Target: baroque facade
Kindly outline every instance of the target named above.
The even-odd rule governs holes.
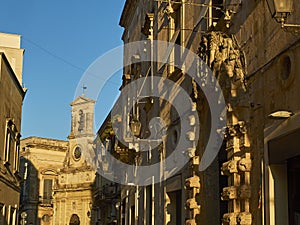
[[[299,134],[299,76],[300,69],[298,61],[300,52],[300,33],[280,26],[271,16],[267,2],[263,0],[255,1],[214,0],[208,1],[164,1],[126,0],[120,22],[124,30],[122,38],[125,44],[140,41],[141,48],[124,48],[123,90],[130,84],[132,94],[126,99],[119,98],[115,106],[122,105],[120,124],[111,134],[113,140],[115,134],[121,131],[121,137],[110,151],[118,159],[131,165],[148,166],[159,162],[163,172],[158,176],[169,176],[167,180],[139,185],[127,179],[128,171],[119,170],[125,180],[121,186],[118,224],[222,224],[226,225],[241,224],[281,224],[292,225],[299,224],[299,181],[300,155],[298,138]],[[172,106],[178,101],[183,108],[189,104],[176,99],[176,84],[168,89],[161,88],[164,82],[156,82],[154,77],[171,80],[184,89],[189,96],[193,106],[191,110],[186,109],[192,130],[182,134],[180,115]],[[179,142],[179,136],[187,139],[181,154],[188,155],[189,159],[185,166],[174,175],[171,170],[164,170],[163,163],[172,153]],[[225,101],[224,112],[214,112],[214,108],[204,90],[214,80],[218,81]],[[214,159],[205,168],[199,167],[203,159],[207,160],[206,148],[210,143],[211,132],[217,132],[223,140]],[[175,43],[198,55],[201,60],[197,59],[189,65],[196,65],[196,79],[191,79],[189,75],[190,69],[186,63],[186,51],[176,48]],[[152,118],[161,118],[167,128],[159,127],[163,134],[158,137],[150,136],[156,124],[151,124]],[[220,130],[213,130],[213,116],[217,113],[226,121]],[[300,24],[299,4],[294,3],[294,10],[287,19]],[[150,82],[135,89],[138,78],[154,78]],[[156,90],[159,97],[140,95],[144,89]],[[170,44],[164,47],[154,45],[154,40],[166,41]],[[197,116],[202,129],[198,132],[194,126]],[[133,125],[138,123],[140,131],[134,134]],[[158,98],[174,97],[167,103]],[[159,140],[160,144],[153,149],[151,143]],[[140,149],[147,147],[147,154]],[[100,139],[103,132],[97,134]],[[109,129],[110,124],[103,124]],[[156,60],[163,57],[164,61]],[[176,159],[173,160],[176,169]],[[208,66],[212,72],[210,76]]]
[[[73,225],[86,224],[91,224],[92,212],[92,193],[95,177],[95,170],[91,163],[94,157],[92,150],[92,144],[94,137],[93,133],[94,101],[84,96],[78,96],[71,104],[72,109],[71,114],[71,131],[68,137],[69,141],[56,140],[37,137],[31,137],[21,140],[22,176],[24,180],[22,187],[21,199],[22,205],[21,211],[27,213],[26,220],[27,224],[43,224],[48,225],[69,224]]]
[[[22,69],[24,49],[20,48],[21,39],[20,35],[12,34],[0,33],[0,97],[1,101],[0,108],[0,184],[0,224],[18,224],[19,203],[20,191],[20,184],[21,180],[19,174],[19,151],[20,147],[22,104],[26,91],[22,86]]]

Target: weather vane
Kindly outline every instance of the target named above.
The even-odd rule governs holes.
[[[85,91],[87,88],[83,83],[82,88],[82,95],[84,96],[85,95]]]

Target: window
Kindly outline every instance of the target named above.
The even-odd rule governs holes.
[[[78,120],[79,125],[78,130],[79,132],[83,132],[85,125],[85,116],[82,110],[79,110],[79,122]]]
[[[51,204],[52,196],[52,188],[53,180],[51,179],[44,179],[43,194],[43,199],[42,203],[45,204]]]
[[[20,147],[20,143],[18,139],[15,143],[15,147],[14,162],[14,171],[17,172],[19,171],[19,157]]]
[[[4,158],[5,162],[9,162],[10,155],[10,151],[11,135],[10,130],[8,127],[6,130],[6,134],[5,149],[5,153]]]
[[[73,157],[74,155],[74,159],[77,161],[80,160],[82,153],[82,151],[80,147],[78,145],[74,150]]]
[[[10,120],[7,120],[6,131],[5,140],[4,161],[9,165],[14,165],[14,169],[18,167],[15,166],[18,166],[18,162],[17,161],[19,157],[19,153],[17,151],[16,153],[16,148],[19,152],[19,148],[17,147],[19,144],[20,135],[17,130],[15,125],[12,119],[8,119]]]
[[[9,206],[8,219],[8,225],[16,225],[16,219],[17,213],[16,208],[15,208],[11,206]]]

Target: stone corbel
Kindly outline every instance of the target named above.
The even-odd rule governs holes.
[[[195,175],[191,177],[186,179],[185,182],[186,189],[187,188],[199,188],[200,190],[200,178],[197,176]]]

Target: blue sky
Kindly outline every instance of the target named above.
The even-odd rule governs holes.
[[[23,68],[23,81],[28,90],[23,104],[22,137],[36,136],[66,140],[70,130],[70,108],[69,104],[74,98],[76,88],[84,72],[97,58],[113,48],[122,44],[121,37],[123,30],[118,24],[125,0],[112,0],[108,1],[96,0],[28,0],[24,1],[18,0],[1,1],[2,10],[0,16],[0,32],[22,34],[22,42],[21,47],[25,49]],[[118,89],[121,83],[121,73],[118,73],[108,82],[97,100],[95,118],[97,130],[110,109],[118,93]],[[85,94],[89,97],[88,86]]]

